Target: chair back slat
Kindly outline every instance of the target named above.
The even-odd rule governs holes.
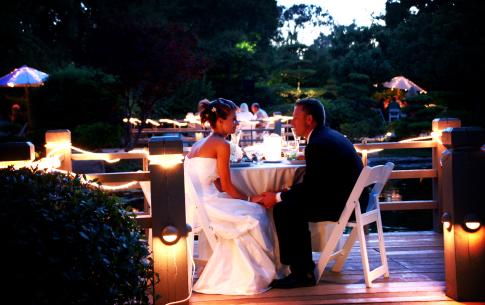
[[[366,211],[370,211],[376,209],[379,201],[379,197],[389,177],[393,170],[394,164],[389,162],[384,165],[377,166],[372,169],[372,180],[375,181],[372,189],[369,195],[369,200]]]

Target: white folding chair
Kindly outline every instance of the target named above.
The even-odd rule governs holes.
[[[389,277],[389,272],[384,243],[384,239],[381,219],[378,198],[393,169],[394,164],[389,162],[385,165],[370,167],[366,166],[362,171],[348,199],[344,209],[338,221],[334,225],[328,240],[320,253],[320,257],[315,269],[315,277],[318,283],[323,274],[325,268],[330,260],[335,259],[336,261],[332,269],[335,272],[340,272],[357,238],[359,239],[360,251],[366,286],[372,287],[372,281],[380,276]],[[371,270],[369,263],[365,237],[364,226],[376,221],[377,228],[381,261],[381,266]],[[374,184],[370,195],[368,207],[366,213],[361,213],[359,202],[359,198],[364,189],[368,186]],[[341,250],[335,251],[346,227],[353,227],[351,232]],[[353,211],[355,214],[355,223],[349,221]]]
[[[192,243],[194,234],[198,234],[199,238],[199,250],[202,237],[200,233],[202,232],[207,240],[211,250],[215,249],[217,242],[217,237],[211,225],[210,224],[209,219],[203,204],[200,203],[199,198],[201,198],[199,190],[195,186],[192,182],[190,175],[185,172],[184,183],[185,189],[187,222],[192,225],[191,239]],[[195,259],[193,260],[202,263],[206,262],[206,259]],[[191,245],[193,249],[193,244]]]

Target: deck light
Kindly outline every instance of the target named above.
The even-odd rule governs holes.
[[[164,244],[169,245],[174,245],[180,238],[180,234],[178,230],[175,226],[171,225],[168,225],[163,228],[162,227],[161,237]]]
[[[477,215],[472,213],[471,214],[467,214],[464,219],[465,229],[470,232],[474,232],[478,230],[480,228],[481,224],[479,219]]]
[[[190,225],[186,224],[185,227],[184,226],[180,232],[174,225],[167,225],[162,228],[161,233],[161,238],[163,243],[167,245],[173,245],[177,243],[181,237],[187,237],[189,233],[193,230],[192,229]]]
[[[448,212],[444,212],[441,218],[441,222],[443,223],[445,229],[449,231],[451,230],[451,217]]]
[[[183,163],[184,158],[183,154],[164,154],[162,155],[152,155],[148,156],[148,158],[150,162],[150,164],[156,165],[160,165],[162,167],[166,169],[171,168],[179,164]]]

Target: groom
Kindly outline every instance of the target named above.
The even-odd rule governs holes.
[[[292,188],[278,193],[264,192],[262,202],[267,209],[274,206],[273,213],[279,244],[281,262],[290,266],[291,273],[286,277],[272,282],[271,287],[284,289],[316,285],[314,274],[314,263],[312,259],[311,238],[308,222],[329,221],[337,221],[346,203],[348,197],[363,167],[361,160],[350,141],[340,133],[325,126],[325,114],[323,106],[319,100],[310,98],[297,101],[294,109],[292,122],[296,135],[306,137],[307,145],[305,150],[306,168],[302,183],[294,184]]]

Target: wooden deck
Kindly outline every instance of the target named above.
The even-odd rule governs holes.
[[[390,271],[390,278],[386,279],[380,278],[374,281],[374,287],[370,288],[365,287],[358,247],[354,247],[344,268],[340,274],[332,273],[328,268],[319,284],[314,287],[293,289],[289,290],[274,289],[262,294],[251,296],[236,296],[193,294],[190,303],[194,305],[261,304],[269,305],[310,304],[448,304],[485,304],[485,303],[457,302],[449,298],[445,295],[443,243],[442,235],[432,232],[409,232],[405,233],[385,233],[385,241]],[[371,265],[379,262],[377,238],[375,234],[369,234],[369,254]]]

